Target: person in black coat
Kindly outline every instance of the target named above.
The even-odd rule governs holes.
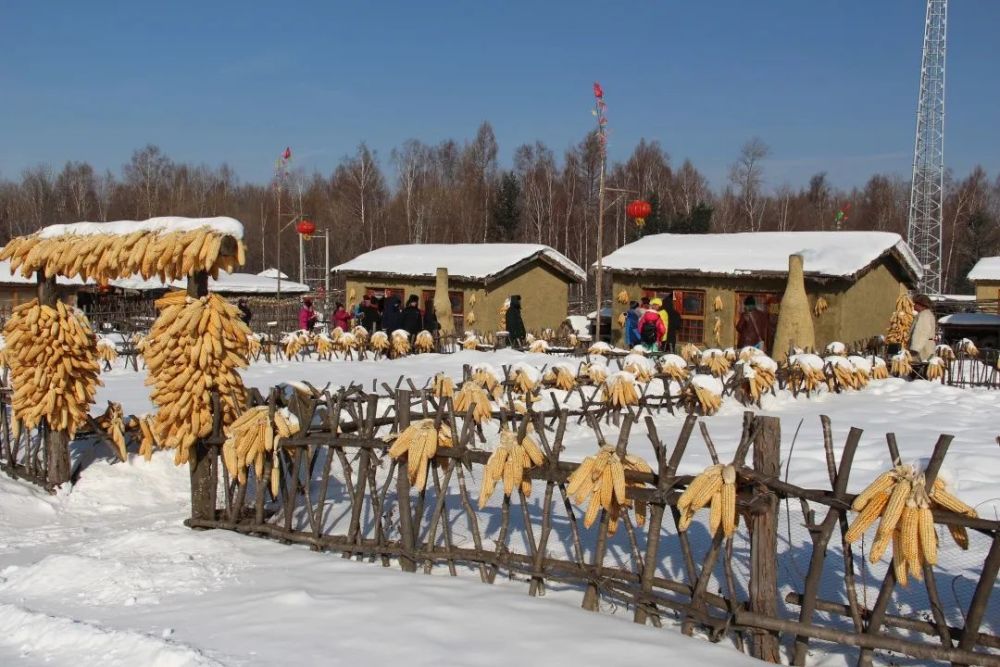
[[[382,315],[382,326],[383,330],[390,334],[394,331],[401,328],[402,321],[401,302],[400,298],[394,294],[385,298],[384,307]]]
[[[423,316],[419,308],[419,299],[417,295],[411,295],[408,299],[405,309],[402,311],[400,327],[405,330],[410,334],[411,338],[416,336],[424,327],[423,320]]]
[[[521,295],[513,295],[510,299],[510,304],[507,310],[505,326],[508,333],[508,339],[511,346],[516,347],[523,345],[525,340],[526,334],[525,326],[523,322],[521,310]]]
[[[427,300],[425,303],[424,318],[424,329],[435,335],[436,337],[440,328],[440,324],[436,317],[433,304],[433,300]]]
[[[668,298],[664,303],[668,319],[667,326],[666,351],[673,352],[676,348],[677,336],[681,326],[682,320],[681,316],[674,306],[674,302],[672,295],[668,294]]]
[[[379,330],[379,325],[380,317],[378,309],[372,302],[369,296],[365,295],[358,310],[358,320],[363,327],[370,333]]]
[[[240,298],[237,303],[240,313],[239,317],[245,324],[249,325],[250,321],[251,321],[252,313],[245,298]]]

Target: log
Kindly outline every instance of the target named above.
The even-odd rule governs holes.
[[[766,486],[758,485],[758,492],[771,500],[770,511],[753,515],[750,522],[751,538],[751,556],[749,594],[749,608],[754,614],[776,619],[778,613],[777,572],[777,498]],[[762,475],[777,477],[780,473],[780,419],[773,417],[757,417],[753,456],[754,470]],[[778,638],[765,627],[758,627],[752,633],[752,656],[768,662],[781,663]]]

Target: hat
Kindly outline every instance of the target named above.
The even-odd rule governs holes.
[[[933,309],[933,303],[927,294],[916,294],[912,300],[914,305],[918,305],[928,309]]]
[[[745,298],[744,302],[744,306],[749,307],[755,307],[756,305],[756,301],[754,297],[753,296],[749,296]]]
[[[663,304],[662,299],[658,298],[654,298],[650,301],[650,305],[657,306],[662,306]]]
[[[304,297],[303,300],[304,305],[308,306],[312,305],[312,299],[309,297]]]

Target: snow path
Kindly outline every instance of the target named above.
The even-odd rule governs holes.
[[[125,464],[92,463],[72,491],[50,496],[0,475],[0,640],[0,664],[93,665],[238,665],[317,664],[378,664],[401,659],[417,665],[490,665],[510,660],[535,664],[616,664],[679,658],[684,665],[750,663],[730,646],[685,638],[674,627],[660,630],[632,625],[630,613],[607,606],[600,615],[580,611],[580,592],[552,585],[544,599],[530,599],[523,581],[482,585],[475,575],[450,578],[442,567],[433,576],[401,574],[398,570],[221,531],[194,532],[181,525],[189,510],[187,470],[173,467],[171,454],[158,453],[150,464],[132,456]],[[781,417],[785,459],[795,430],[802,423],[791,458],[790,479],[804,486],[828,488],[818,414],[830,414],[838,451],[852,425],[865,429],[849,488],[858,490],[886,467],[885,431],[896,431],[904,459],[928,456],[940,431],[956,435],[947,463],[960,495],[992,519],[1000,510],[995,483],[1000,460],[996,439],[1000,422],[1000,392],[968,391],[928,383],[885,380],[861,392],[796,400],[786,393],[765,399],[764,412]],[[463,363],[487,362],[498,368],[523,360],[539,368],[566,358],[505,352],[463,352],[453,355],[424,355],[391,362],[294,362],[255,364],[245,375],[249,384],[263,389],[282,381],[306,380],[318,386],[384,380],[393,385],[400,373],[420,384],[440,370],[458,378]],[[150,410],[144,374],[119,369],[105,374],[99,400],[120,400],[128,414]],[[728,400],[719,415],[706,420],[723,459],[730,457],[739,435],[743,407]],[[582,428],[568,433],[566,459],[578,459],[593,452],[593,438]],[[662,439],[672,444],[683,420],[665,413],[655,419]],[[681,470],[695,472],[709,460],[697,435]],[[631,451],[653,458],[643,429],[631,439]],[[826,654],[822,664],[843,664],[843,655]]]

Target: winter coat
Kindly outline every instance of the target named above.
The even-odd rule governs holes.
[[[658,311],[650,309],[646,311],[639,320],[637,329],[639,335],[640,343],[646,345],[650,344],[642,340],[642,332],[643,328],[646,323],[652,323],[656,328],[657,333],[656,337],[656,341],[662,340],[666,333],[666,327]]]
[[[639,308],[630,309],[626,312],[625,331],[625,342],[627,347],[631,348],[641,342],[638,327],[638,323],[641,316]]]
[[[401,328],[401,299],[397,296],[393,295],[386,298],[382,316],[382,329],[390,333]]]
[[[505,327],[508,333],[508,338],[511,346],[518,346],[524,343],[526,335],[526,330],[523,322],[521,310],[521,297],[517,295],[511,297],[509,307],[506,313]]]
[[[334,327],[338,327],[345,332],[350,330],[351,322],[351,317],[350,312],[345,309],[339,309],[333,315],[333,323]]]
[[[916,315],[912,326],[910,336],[909,349],[918,356],[921,361],[926,361],[933,355],[936,344],[936,333],[937,323],[933,311],[925,308]]]
[[[299,328],[303,330],[310,331],[316,323],[317,317],[315,309],[312,307],[303,305],[300,310],[298,318]]]
[[[240,318],[245,324],[249,324],[252,317],[252,313],[248,305],[244,304],[239,304],[238,306],[240,313]]]
[[[361,325],[370,333],[371,333],[379,329],[380,323],[380,318],[378,310],[375,306],[371,305],[366,307],[362,306],[358,315],[358,319]]]
[[[440,330],[440,324],[433,309],[433,305],[425,310],[424,315],[424,329],[425,329],[433,334]]]
[[[665,309],[661,308],[661,310],[657,311],[659,316],[663,323],[663,332],[660,337],[660,342],[666,342],[667,340],[670,329],[669,322],[669,314]]]
[[[423,328],[423,317],[419,308],[414,305],[408,305],[402,312],[399,328],[406,330],[412,337],[417,335]]]
[[[769,315],[761,310],[754,309],[746,311],[741,314],[736,326],[737,338],[737,347],[740,348],[749,346],[763,349],[770,323]]]
[[[676,342],[678,333],[680,329],[682,319],[680,313],[673,307],[673,303],[669,301],[665,303],[665,310],[668,319],[667,324],[667,333],[666,340],[669,345],[673,346]]]

